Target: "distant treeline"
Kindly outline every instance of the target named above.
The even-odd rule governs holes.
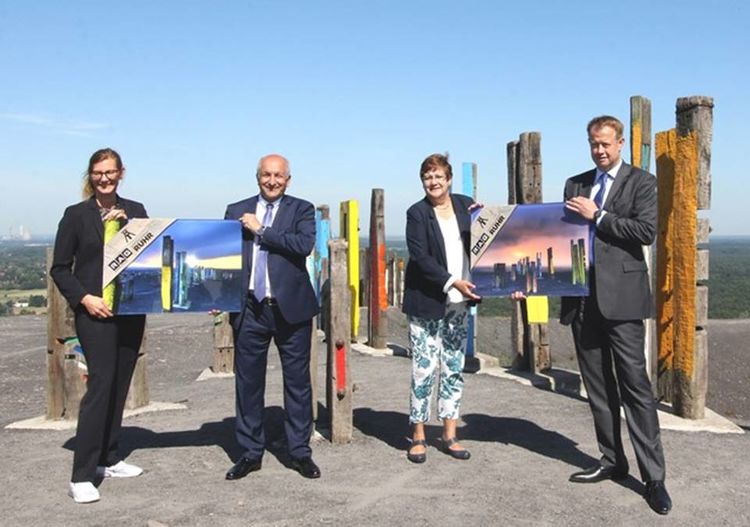
[[[750,318],[750,237],[713,237],[710,243],[709,318],[716,319]],[[46,288],[46,246],[37,245],[31,246],[16,242],[1,242],[0,247],[0,290],[18,289],[22,290],[41,289]],[[486,316],[509,316],[511,308],[510,300],[503,298],[486,298],[480,308],[480,314]],[[408,258],[406,243],[403,239],[387,239],[388,249],[394,251],[401,257]],[[550,298],[550,313],[554,318],[559,309],[559,299]],[[363,238],[361,247],[366,247],[368,242]],[[7,311],[0,308],[0,315]],[[33,303],[38,303],[39,299],[35,298]]]

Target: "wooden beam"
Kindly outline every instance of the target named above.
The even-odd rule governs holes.
[[[326,398],[330,419],[331,439],[334,444],[351,443],[353,427],[352,386],[350,360],[349,361],[351,326],[351,289],[348,282],[347,262],[348,258],[346,241],[342,239],[334,239],[329,242],[330,268],[330,300],[327,304],[328,308],[327,318],[329,322],[326,336],[327,346],[327,367]]]
[[[359,216],[359,204],[357,200],[348,200],[340,203],[340,237],[347,241],[347,265],[348,281],[351,292],[351,341],[356,341],[359,330],[360,318],[360,269]]]
[[[656,159],[658,214],[656,260],[656,285],[655,289],[657,352],[657,391],[659,398],[671,403],[673,396],[674,320],[674,226],[675,160],[677,153],[677,137],[675,129],[656,133]]]
[[[214,316],[213,327],[213,336],[214,346],[212,366],[211,370],[215,373],[234,373],[234,344],[232,327],[229,322],[229,313],[225,312],[221,312]]]
[[[379,349],[385,349],[387,340],[387,323],[386,314],[388,303],[385,278],[386,270],[386,256],[384,210],[384,189],[372,189],[370,214],[369,259],[369,293],[368,316],[368,346]]]
[[[511,352],[512,358],[511,363],[511,367],[515,369],[528,370],[529,366],[527,358],[524,353],[524,320],[523,313],[524,307],[523,302],[511,302]],[[507,158],[508,200],[508,205],[513,205],[519,203],[518,179],[518,159],[519,141],[512,141],[507,143],[506,148]]]
[[[60,419],[64,417],[65,410],[64,373],[64,344],[60,339],[75,336],[73,325],[73,314],[64,298],[53,281],[49,273],[53,257],[53,250],[50,246],[47,250],[47,352],[46,360],[47,366],[47,390],[46,419]]]
[[[699,329],[696,333],[697,315],[696,311],[697,281],[702,277],[698,274],[697,229],[697,210],[709,208],[710,170],[710,153],[713,100],[709,97],[680,97],[676,103],[677,127],[677,155],[675,163],[675,174],[676,182],[674,212],[675,225],[679,225],[679,229],[675,229],[674,283],[675,313],[674,366],[675,380],[674,409],[679,416],[699,420],[705,416],[705,400],[707,389],[707,347],[702,349],[706,329]],[[695,337],[700,334],[701,343]]]
[[[541,136],[540,132],[523,132],[519,138],[517,169],[517,187],[520,191],[521,204],[538,203],[543,202],[542,193],[542,175]],[[524,324],[526,362],[533,374],[551,368],[551,360],[547,324]]]
[[[645,171],[650,172],[651,149],[651,100],[641,96],[632,96],[630,100],[630,140],[631,164]],[[656,323],[653,318],[647,318],[644,322],[645,335],[644,340],[644,352],[647,364],[647,371],[652,382],[654,391],[656,391],[658,372],[658,353]],[[656,288],[655,271],[655,247],[648,245],[643,245],[644,259],[648,265],[649,278],[652,292]]]

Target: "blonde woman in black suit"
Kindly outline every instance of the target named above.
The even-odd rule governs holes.
[[[118,441],[125,401],[144,332],[145,315],[115,316],[102,298],[102,279],[104,232],[104,220],[118,219],[122,225],[130,218],[144,218],[148,216],[142,204],[120,197],[116,192],[125,172],[120,155],[112,149],[106,148],[97,151],[91,156],[84,179],[84,200],[67,208],[58,226],[50,275],[75,313],[75,327],[88,367],[87,390],[81,401],[75,442],[73,468],[68,494],[78,503],[91,503],[101,498],[95,482],[106,477],[131,477],[140,475],[143,469],[124,462],[118,453]]]

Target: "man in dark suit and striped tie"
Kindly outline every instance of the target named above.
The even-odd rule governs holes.
[[[231,316],[235,342],[236,408],[236,438],[244,454],[226,474],[226,479],[234,480],[260,469],[265,446],[263,419],[266,370],[268,350],[272,337],[279,351],[284,382],[285,431],[292,467],[306,478],[320,478],[320,470],[312,460],[309,442],[313,430],[311,381],[309,372],[311,345],[312,319],[318,312],[318,303],[306,269],[306,258],[312,251],[315,241],[314,207],[311,203],[285,194],[291,178],[288,160],[278,154],[271,154],[260,159],[256,174],[260,194],[227,206],[225,219],[237,219],[243,224],[243,290],[247,292],[247,301],[242,311]]]
[[[652,174],[622,162],[621,151],[624,143],[622,122],[612,116],[600,116],[589,122],[587,129],[591,156],[596,168],[567,179],[564,196],[567,208],[593,223],[591,250],[590,295],[584,298],[562,298],[561,323],[571,324],[581,373],[593,415],[597,439],[602,456],[598,465],[572,475],[570,481],[580,483],[593,483],[608,479],[626,479],[629,470],[620,435],[620,405],[624,407],[627,425],[636,456],[641,477],[646,484],[645,497],[650,507],[659,514],[667,514],[673,505],[664,485],[665,465],[655,401],[645,367],[643,319],[652,316],[653,305],[642,245],[651,245],[656,235],[657,213],[656,181]]]

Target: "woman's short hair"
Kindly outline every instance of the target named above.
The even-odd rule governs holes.
[[[94,165],[106,159],[114,159],[118,170],[123,170],[123,165],[121,157],[118,152],[111,148],[103,148],[94,152],[89,159],[88,167],[83,178],[83,198],[87,199],[94,195],[94,189],[91,180],[91,175]]]
[[[423,178],[426,173],[436,169],[443,169],[448,179],[452,179],[452,167],[446,155],[436,153],[425,158],[420,167],[420,178]]]

